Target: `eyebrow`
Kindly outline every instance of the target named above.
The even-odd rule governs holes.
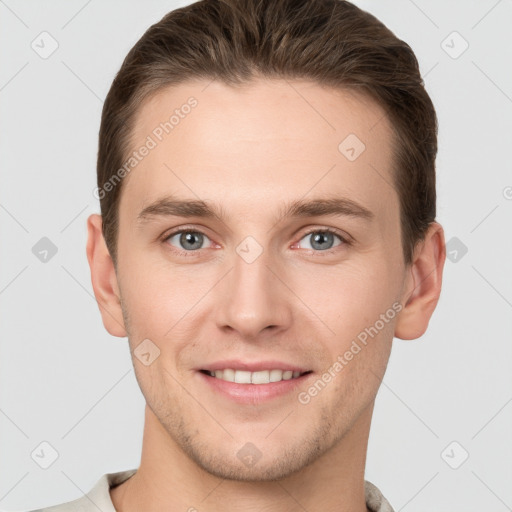
[[[369,221],[375,218],[375,214],[370,210],[362,205],[348,198],[333,197],[335,198],[324,198],[292,201],[281,208],[279,218],[327,216],[328,215],[354,217]],[[200,200],[180,200],[170,196],[166,196],[157,200],[146,207],[138,214],[138,224],[142,224],[156,217],[165,217],[170,216],[211,218],[226,219],[222,207]]]

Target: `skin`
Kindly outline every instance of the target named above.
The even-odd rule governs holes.
[[[423,242],[417,244],[412,265],[403,264],[398,197],[392,179],[392,129],[382,109],[374,102],[350,92],[321,87],[313,82],[258,79],[236,89],[217,82],[189,82],[163,90],[141,106],[134,129],[133,146],[138,148],[167,114],[194,96],[199,104],[125,178],[119,209],[118,265],[115,269],[101,233],[101,216],[89,216],[87,252],[94,290],[106,329],[114,336],[128,337],[137,379],[146,400],[142,458],[137,474],[110,492],[116,511],[206,510],[285,511],[367,511],[364,496],[364,468],[374,401],[389,359],[393,337],[415,339],[424,334],[440,294],[445,253],[443,228],[433,222]],[[314,375],[295,391],[261,404],[236,404],[208,387],[195,369],[226,357],[247,360],[278,359],[311,369]],[[397,300],[404,308],[307,404],[300,404],[296,395],[310,387],[349,347],[358,334],[374,324]],[[284,217],[281,210],[289,201],[347,197],[373,212],[373,219],[339,215]],[[153,216],[140,223],[137,215],[155,200],[170,194],[182,200],[203,200],[222,209],[223,218]],[[166,236],[183,227],[206,234],[201,250],[186,250],[177,236],[166,240]],[[352,163],[337,148],[350,132],[363,141],[367,149]],[[249,265],[235,249],[248,235],[254,238],[264,252]],[[133,350],[146,338],[159,348],[161,354],[148,366],[140,363]],[[262,455],[256,464],[248,467],[236,455],[250,441]],[[308,231],[337,230],[350,244],[334,236],[318,248]]]

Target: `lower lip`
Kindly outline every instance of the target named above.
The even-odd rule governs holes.
[[[313,374],[311,373],[302,375],[296,378],[263,384],[243,384],[231,382],[216,378],[199,371],[198,374],[214,391],[229,398],[235,402],[241,404],[257,404],[291,393],[304,383],[305,380]]]

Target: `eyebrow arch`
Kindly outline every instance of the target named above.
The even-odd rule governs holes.
[[[374,213],[362,205],[348,198],[335,197],[331,198],[313,199],[308,201],[302,200],[294,201],[285,205],[281,210],[280,219],[290,217],[308,217],[332,215],[346,216],[370,220],[374,219]],[[222,221],[225,217],[222,208],[216,206],[201,200],[179,200],[171,196],[167,196],[157,200],[143,209],[138,216],[138,223],[142,224],[154,217],[162,217],[171,216],[188,217],[217,218]]]
[[[149,220],[153,217],[179,216],[180,217],[198,217],[211,218],[216,217],[222,219],[223,215],[222,211],[214,206],[200,200],[180,200],[176,199],[171,196],[167,196],[157,200],[146,207],[138,214],[138,222],[143,223]]]
[[[284,208],[282,217],[309,217],[331,215],[346,216],[360,218],[367,220],[372,220],[375,216],[373,212],[359,203],[347,198],[333,197],[335,198],[327,198],[315,199],[308,201],[301,200],[292,202]]]

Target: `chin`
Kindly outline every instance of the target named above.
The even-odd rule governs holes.
[[[314,442],[296,441],[293,446],[285,447],[281,443],[278,447],[268,442],[260,450],[253,443],[247,442],[233,453],[232,449],[218,450],[213,454],[211,444],[205,449],[197,445],[183,447],[189,457],[204,471],[221,479],[244,482],[257,482],[274,481],[284,479],[308,466],[320,457],[329,448],[321,445],[321,441]]]

